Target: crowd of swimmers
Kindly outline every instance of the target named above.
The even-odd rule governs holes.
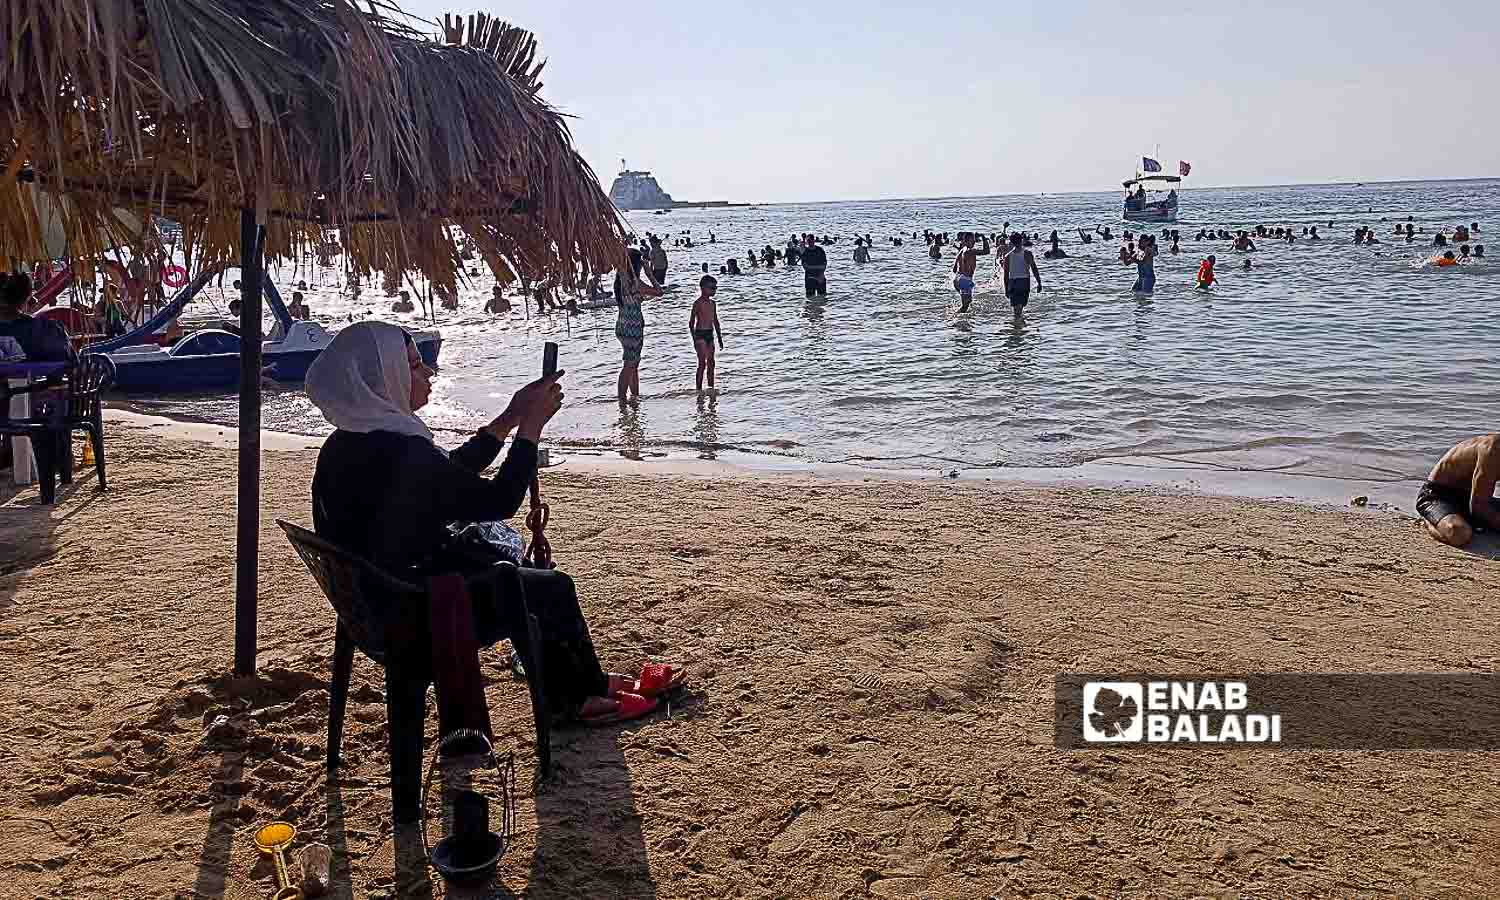
[[[888,236],[884,240],[894,249],[921,238],[932,261],[943,260],[946,248],[953,248],[953,287],[958,294],[961,312],[969,310],[976,287],[977,257],[995,256],[995,277],[1004,284],[1008,300],[1020,295],[1011,282],[1030,281],[1013,275],[1034,274],[1038,291],[1042,287],[1031,250],[1045,245],[1041,260],[1069,259],[1058,229],[1043,237],[1041,232],[1013,231],[1006,221],[999,232],[937,232],[930,229]],[[1118,264],[1134,269],[1133,292],[1149,295],[1155,287],[1155,259],[1159,254],[1179,255],[1184,242],[1227,241],[1231,250],[1251,254],[1267,243],[1323,242],[1319,224],[1297,226],[1260,224],[1237,230],[1203,227],[1187,238],[1176,228],[1164,228],[1157,234],[1122,231]],[[803,232],[790,235],[785,244],[748,248],[743,257],[729,256],[718,267],[718,276],[740,276],[758,268],[802,267],[807,297],[827,296],[827,248],[840,243],[840,236]],[[1482,231],[1476,222],[1434,231],[1429,244],[1442,251],[1426,261],[1437,268],[1487,262],[1483,244],[1471,243]],[[657,290],[665,286],[668,269],[667,238],[649,232],[630,248],[641,256],[643,276]],[[559,300],[557,286],[549,283],[532,285],[522,278],[522,293],[536,302],[538,312],[565,311],[577,315],[581,310],[578,299]],[[1110,225],[1070,228],[1081,245],[1116,239]],[[1210,289],[1217,283],[1217,255],[1202,257],[1194,282],[1199,289]],[[870,262],[876,241],[870,232],[853,235],[853,263],[860,265]],[[584,303],[615,305],[615,297],[595,275],[586,288]],[[1410,218],[1394,225],[1392,235],[1408,244],[1429,239]],[[513,307],[498,284],[483,308],[490,314],[507,314]],[[1353,242],[1361,246],[1380,244],[1374,229],[1362,224],[1354,229]],[[407,291],[400,291],[391,312],[408,313],[416,309]],[[437,289],[433,304],[456,310],[457,295]],[[673,248],[695,248],[690,231],[671,238]],[[1239,266],[1244,270],[1254,269],[1253,259],[1247,255]],[[713,274],[709,263],[702,263],[701,273]],[[1017,316],[1026,303],[1011,303]],[[718,244],[717,235],[710,231],[707,243]],[[1016,246],[1027,253],[1024,258],[1015,254]],[[424,314],[429,310],[426,298],[421,298]]]
[[[994,255],[996,274],[1018,318],[1026,304],[1032,280],[1040,292],[1042,283],[1032,248],[1044,246],[1043,260],[1060,260],[1069,258],[1057,229],[1044,238],[1040,232],[1013,231],[1006,221],[999,232],[938,232],[928,229],[885,238],[891,247],[902,247],[907,239],[924,241],[930,260],[943,260],[945,248],[954,248],[953,283],[963,313],[970,308],[976,288],[977,257]],[[1267,243],[1319,242],[1325,239],[1318,224],[1300,226],[1259,224],[1238,230],[1202,227],[1189,239],[1176,228],[1164,228],[1157,234],[1122,231],[1118,262],[1134,270],[1133,293],[1150,295],[1156,286],[1155,259],[1159,254],[1180,255],[1184,241],[1203,242],[1226,241],[1233,252],[1254,253]],[[743,258],[729,257],[718,268],[719,276],[739,276],[757,268],[803,267],[807,297],[827,296],[827,257],[824,248],[839,243],[838,236],[800,233],[791,235],[784,248],[766,244],[758,250],[750,248]],[[649,234],[641,239],[642,256],[651,260],[649,282],[659,288],[665,281],[666,264],[662,238]],[[1433,265],[1444,266],[1484,260],[1484,246],[1464,244],[1430,260]],[[1201,259],[1193,281],[1198,289],[1209,290],[1218,282],[1217,255],[1211,253]],[[1081,244],[1115,240],[1113,228],[1098,223],[1092,228],[1072,228]],[[853,262],[858,265],[870,262],[875,240],[872,234],[853,234]],[[1478,222],[1453,228],[1452,241],[1467,241],[1481,232]],[[1412,243],[1417,232],[1412,221],[1395,225],[1395,234]],[[1378,243],[1368,225],[1355,228],[1355,244]],[[1443,247],[1450,239],[1439,229],[1433,239],[1434,246]],[[689,235],[673,240],[676,246],[693,247]],[[1239,268],[1253,270],[1254,260],[1247,254]],[[709,263],[703,263],[702,274],[711,274]]]
[[[969,310],[975,296],[979,257],[994,256],[994,279],[1001,284],[1018,322],[1033,290],[1041,293],[1043,281],[1034,247],[1043,260],[1055,261],[1070,258],[1058,229],[1043,233],[1012,229],[1007,221],[998,232],[937,232],[929,229],[885,236],[884,242],[896,249],[921,239],[931,260],[941,261],[952,248],[952,286],[958,296],[960,313]],[[697,246],[688,231],[669,238],[649,232],[629,245],[631,268],[616,274],[613,292],[605,289],[597,275],[588,283],[583,300],[593,308],[606,305],[618,308],[617,334],[626,353],[618,387],[621,403],[639,399],[639,366],[645,331],[640,299],[662,294],[670,266],[666,245],[684,249]],[[1155,260],[1159,254],[1179,255],[1185,242],[1227,242],[1229,250],[1246,254],[1240,268],[1254,269],[1251,255],[1267,243],[1317,242],[1326,240],[1318,225],[1259,225],[1237,229],[1203,227],[1187,238],[1177,228],[1163,228],[1157,234],[1123,230],[1117,263],[1133,270],[1132,292],[1150,296],[1156,284]],[[741,276],[755,269],[802,268],[805,294],[811,300],[828,296],[828,249],[842,241],[839,236],[801,232],[790,235],[784,245],[768,243],[718,264],[718,277]],[[697,386],[700,392],[714,389],[716,352],[725,346],[715,301],[720,282],[706,262],[701,264],[700,290],[687,322],[698,363]],[[1482,232],[1477,222],[1433,233],[1432,247],[1458,246],[1428,261],[1440,267],[1485,261],[1483,245],[1470,243]],[[532,285],[521,279],[525,297],[536,300],[539,314],[551,309],[579,314],[579,299],[558,300],[555,284]],[[1199,290],[1211,290],[1219,281],[1217,254],[1202,256],[1193,280]],[[1112,226],[1069,228],[1083,246],[1117,239]],[[857,266],[871,262],[876,241],[872,233],[853,234],[852,260]],[[484,309],[491,314],[508,314],[513,307],[497,283]],[[1392,234],[1410,244],[1427,234],[1410,220],[1395,225]],[[1354,243],[1363,246],[1380,243],[1371,227],[1362,225],[1354,230]],[[412,312],[415,308],[407,291],[400,291],[392,312]],[[452,292],[437,291],[443,307],[452,309],[458,304]],[[711,231],[707,244],[721,243]]]

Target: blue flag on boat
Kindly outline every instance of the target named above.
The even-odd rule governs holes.
[[[1163,171],[1159,162],[1149,157],[1143,157],[1142,164],[1143,172],[1148,173],[1157,173]]]

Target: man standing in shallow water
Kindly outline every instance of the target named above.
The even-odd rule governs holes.
[[[1023,311],[1029,299],[1031,276],[1035,276],[1037,293],[1042,291],[1042,279],[1036,265],[1033,252],[1025,248],[1025,236],[1018,231],[1010,236],[1011,249],[1001,257],[1001,265],[1004,278],[1006,296],[1012,305],[1014,318],[1019,322],[1023,317]]]
[[[977,264],[977,255],[974,248],[974,236],[970,233],[960,234],[960,251],[954,263],[953,270],[956,274],[954,286],[959,293],[961,301],[960,312],[967,311],[972,302],[975,285],[973,279]]]
[[[811,297],[815,296],[827,297],[827,286],[826,277],[827,259],[826,252],[816,243],[813,235],[809,234],[804,237],[806,243],[801,256],[801,260],[804,272],[806,296]]]
[[[1500,503],[1493,496],[1495,486],[1500,477],[1500,434],[1491,434],[1465,440],[1451,449],[1439,460],[1418,492],[1415,511],[1425,520],[1428,533],[1436,540],[1457,547],[1467,546],[1476,530],[1500,531]]]

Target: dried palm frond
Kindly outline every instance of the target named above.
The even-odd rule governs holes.
[[[96,254],[110,241],[142,241],[145,236],[119,234],[117,207],[147,220],[161,215],[183,223],[185,246],[201,264],[237,260],[239,210],[259,207],[268,217],[267,254],[290,257],[321,244],[325,227],[341,226],[354,270],[421,274],[450,287],[460,269],[455,242],[461,226],[488,256],[504,260],[504,268],[566,283],[617,264],[624,228],[595,176],[574,149],[562,116],[537,96],[542,68],[534,35],[488,16],[446,17],[444,43],[422,39],[393,6],[373,3],[363,11],[343,0],[13,0],[0,14],[0,43],[10,54],[0,71],[0,155],[12,171],[0,188],[0,255],[36,260],[43,252],[32,196],[17,185],[17,173],[43,192],[68,197],[70,250],[75,257]]]

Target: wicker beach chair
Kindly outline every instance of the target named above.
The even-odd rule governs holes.
[[[393,818],[400,823],[416,822],[420,815],[420,785],[427,688],[432,681],[426,590],[386,573],[373,564],[293,524],[277,520],[289,540],[319,584],[337,615],[331,682],[327,763],[330,772],[339,766],[342,732],[355,647],[385,669],[385,679]],[[539,778],[546,778],[550,770],[550,722],[542,690],[541,642],[537,621],[527,608],[524,587],[515,566],[504,562],[465,580],[469,589],[485,582],[497,595],[513,597],[531,633],[532,658],[522,660],[528,677],[535,729]]]

